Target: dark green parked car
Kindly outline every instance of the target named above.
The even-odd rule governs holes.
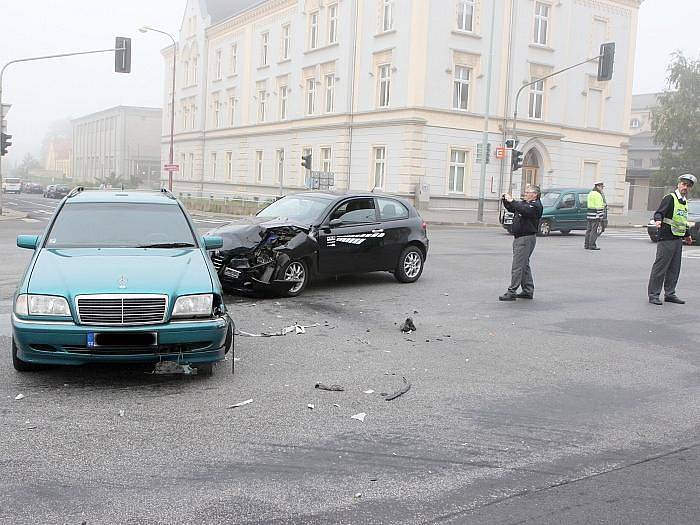
[[[592,188],[552,188],[543,191],[541,199],[543,207],[543,214],[540,221],[538,235],[547,236],[554,231],[558,231],[565,235],[574,230],[587,230],[587,197]],[[503,227],[510,232],[513,216],[511,212],[505,212],[503,219]],[[607,217],[600,226],[601,234],[607,226]]]

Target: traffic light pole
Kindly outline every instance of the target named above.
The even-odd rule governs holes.
[[[17,63],[42,60],[48,59],[61,58],[71,56],[120,51],[124,48],[112,48],[106,49],[88,51],[67,53],[17,59],[6,63],[0,70],[0,124],[3,119],[2,92],[3,78],[5,70],[9,65]],[[0,154],[0,185],[3,179],[2,172],[2,157]],[[3,207],[2,193],[0,190],[0,216],[2,215]]]

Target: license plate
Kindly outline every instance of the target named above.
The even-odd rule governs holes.
[[[230,278],[237,279],[240,277],[241,273],[240,271],[233,269],[229,268],[225,268],[224,273],[225,276]]]
[[[157,346],[158,342],[157,332],[107,332],[97,333],[89,332],[87,335],[87,345],[89,348],[106,347],[136,347]]]

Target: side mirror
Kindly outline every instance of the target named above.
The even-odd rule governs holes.
[[[32,250],[36,249],[39,240],[39,236],[35,235],[18,235],[16,241],[17,246],[21,248],[32,249]]]
[[[219,236],[203,236],[202,238],[204,246],[206,250],[213,250],[222,248],[223,244],[223,238]]]
[[[329,224],[331,228],[332,227],[336,227],[342,224],[344,222],[340,219],[332,219]]]

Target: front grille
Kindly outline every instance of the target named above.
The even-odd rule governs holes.
[[[99,325],[140,325],[160,323],[164,322],[167,309],[168,297],[163,295],[106,294],[102,295],[84,295],[76,298],[78,316],[80,324]]]
[[[214,266],[218,273],[223,265],[224,258],[222,256],[216,255],[212,255],[211,258]]]

